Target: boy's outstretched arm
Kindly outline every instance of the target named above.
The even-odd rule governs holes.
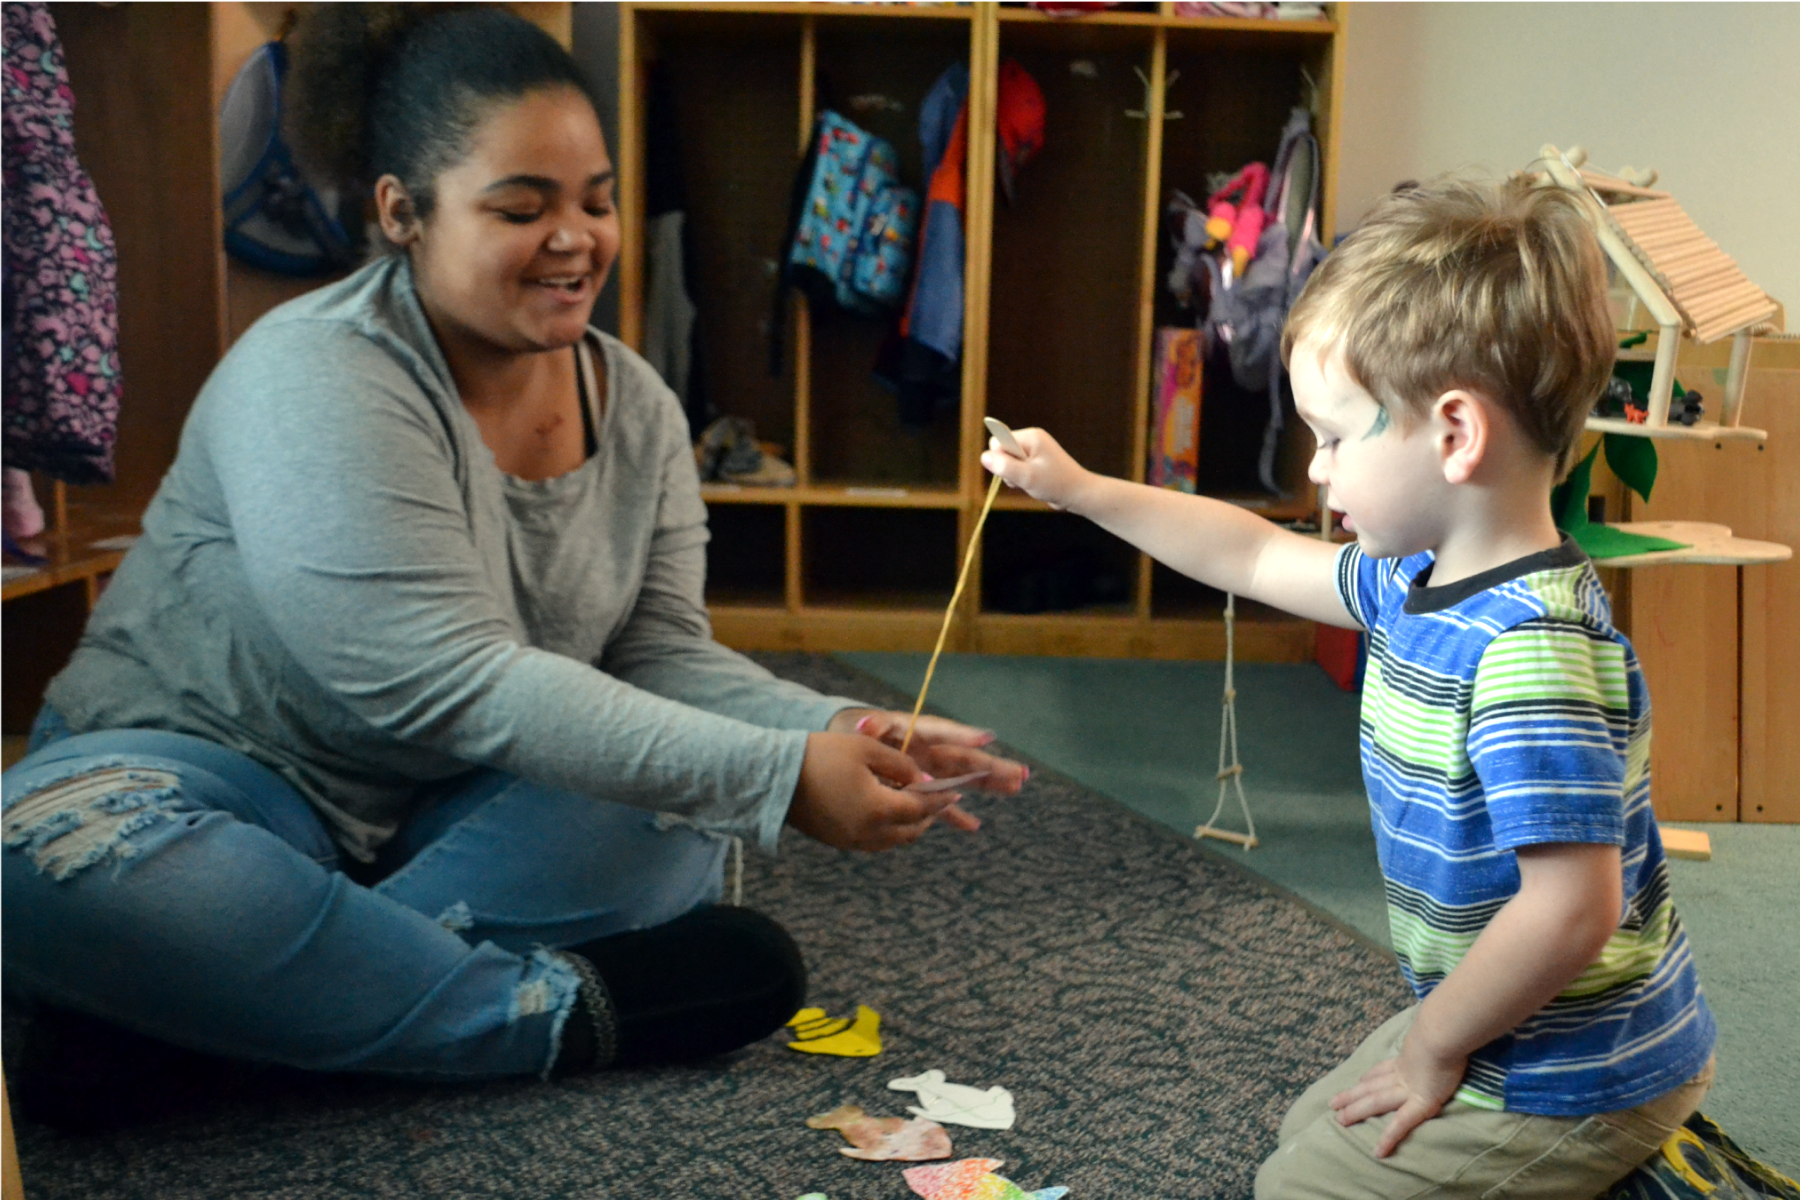
[[[1376,1158],[1386,1157],[1420,1124],[1437,1115],[1461,1085],[1470,1055],[1547,1005],[1596,960],[1620,921],[1623,889],[1620,848],[1609,844],[1552,843],[1520,847],[1516,853],[1521,882],[1519,892],[1499,910],[1465,955],[1422,1003],[1397,1057],[1373,1066],[1356,1085],[1330,1100],[1341,1124],[1348,1126],[1389,1112],[1394,1113],[1376,1147]]]
[[[1000,451],[995,443],[982,457],[983,466],[1040,501],[1087,518],[1174,569],[1204,583],[1326,624],[1357,627],[1338,595],[1335,576],[1338,545],[1286,531],[1237,505],[1095,474],[1082,467],[1042,429],[1024,429],[1015,434],[1027,457],[1022,460]]]

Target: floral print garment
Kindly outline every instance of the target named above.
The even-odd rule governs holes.
[[[111,481],[121,379],[117,346],[116,252],[111,228],[92,183],[76,159],[72,117],[74,101],[55,28],[46,3],[4,3],[4,61],[0,76],[0,118],[4,132],[5,360],[4,373],[4,458],[7,468],[39,469],[74,484]]]

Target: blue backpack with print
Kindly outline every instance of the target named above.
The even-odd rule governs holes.
[[[890,143],[828,109],[820,113],[809,153],[796,178],[774,316],[773,367],[779,374],[783,345],[787,288],[797,285],[815,300],[850,312],[875,315],[898,308],[904,299],[919,211],[919,193],[898,183],[896,152]]]
[[[868,133],[830,109],[819,117],[812,154],[810,180],[785,265],[795,281],[815,294],[827,291],[838,306],[849,311],[875,313],[898,306],[902,298],[918,211],[918,193],[898,185],[896,151],[886,140]]]

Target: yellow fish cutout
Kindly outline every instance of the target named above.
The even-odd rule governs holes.
[[[786,1025],[794,1029],[796,1040],[787,1043],[788,1048],[805,1053],[847,1057],[869,1057],[879,1054],[882,1048],[879,1032],[880,1015],[865,1005],[858,1005],[854,1019],[829,1018],[822,1008],[802,1008]]]

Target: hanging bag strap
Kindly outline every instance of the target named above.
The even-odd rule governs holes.
[[[355,256],[354,240],[330,210],[336,203],[335,193],[315,188],[294,160],[281,135],[282,92],[287,68],[286,44],[272,40],[256,50],[233,79],[223,104],[220,118],[222,197],[225,249],[240,260],[266,270],[297,276],[317,275],[350,266]]]

